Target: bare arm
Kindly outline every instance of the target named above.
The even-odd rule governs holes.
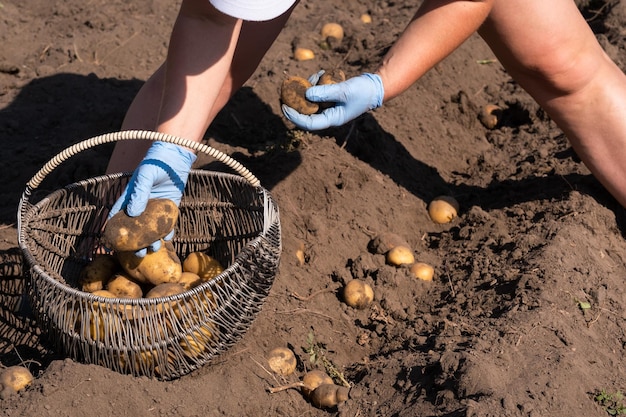
[[[384,86],[385,94],[384,100],[388,101],[402,93],[429,70],[451,53],[476,31],[487,17],[493,5],[494,0],[425,0],[403,33],[387,53],[377,72],[381,77]]]
[[[188,0],[183,3],[172,33],[165,69],[165,79],[161,104],[156,130],[197,141],[201,140],[210,122],[209,114],[227,77],[233,57],[242,22],[217,11],[205,0]]]
[[[184,0],[173,33],[167,60],[146,82],[133,101],[122,124],[121,130],[157,130],[199,141],[210,123],[236,90],[250,77],[284,25],[293,8],[278,18],[264,22],[243,22],[239,30],[237,21],[221,15],[221,21],[214,22],[216,13],[207,0]],[[151,143],[140,141],[124,141],[116,144],[107,169],[108,173],[132,171],[142,159]],[[216,38],[214,30],[222,34],[222,47]],[[161,97],[163,97],[163,110],[161,110]],[[169,93],[163,96],[165,88]],[[225,73],[223,68],[228,65]]]

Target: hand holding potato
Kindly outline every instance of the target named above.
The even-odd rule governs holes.
[[[176,206],[180,203],[191,167],[196,159],[196,154],[180,146],[164,142],[154,142],[133,174],[121,197],[115,202],[109,214],[109,220],[120,211],[125,211],[128,216],[137,217],[144,212],[150,199],[167,199],[173,201]],[[138,251],[137,256],[145,256],[147,249],[142,248]],[[158,244],[156,238],[152,243]],[[158,247],[153,247],[152,250],[158,250]]]

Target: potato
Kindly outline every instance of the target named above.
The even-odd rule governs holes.
[[[157,285],[148,291],[145,297],[148,298],[155,298],[166,297],[178,294],[185,292],[184,288],[181,284],[177,283],[166,283],[168,282]]]
[[[190,272],[198,275],[203,283],[210,280],[224,271],[223,266],[214,258],[203,252],[191,252],[183,261],[182,268],[184,272]]]
[[[368,24],[372,23],[372,18],[370,14],[365,13],[360,16],[361,23]]]
[[[417,278],[424,281],[432,281],[434,274],[434,268],[430,265],[426,263],[421,262],[417,262],[410,266],[410,272]]]
[[[413,252],[410,248],[406,246],[400,245],[401,246],[396,246],[387,252],[386,259],[387,263],[394,266],[399,266],[407,264],[414,264],[415,260]]]
[[[334,382],[332,378],[324,372],[320,370],[316,369],[308,372],[303,376],[301,389],[303,394],[308,397],[315,389],[321,385],[326,384],[333,384]]]
[[[110,280],[106,284],[106,289],[112,293],[117,297],[122,298],[141,298],[143,294],[142,287],[124,272],[120,272],[113,275]]]
[[[364,281],[359,279],[353,279],[346,284],[343,290],[343,298],[345,303],[351,307],[359,309],[363,309],[370,305],[374,298],[374,293],[372,287]]]
[[[122,324],[121,316],[115,313],[111,310],[103,303],[95,301],[93,304],[93,309],[92,314],[89,315],[89,327],[87,328],[86,326],[82,328],[82,336],[89,338],[92,340],[103,342],[107,339],[107,335],[121,330]],[[108,298],[117,298],[116,295],[107,290],[99,290],[92,293],[93,295]]]
[[[297,47],[296,49],[295,47],[293,54],[294,58],[298,61],[302,61],[311,60],[315,58],[315,56],[314,52],[310,49],[301,47]]]
[[[158,352],[155,350],[141,350],[141,351],[134,353],[130,351],[126,352],[122,351],[119,357],[119,362],[121,369],[125,372],[129,372],[133,369],[150,369],[154,366],[157,361],[158,356]]]
[[[32,374],[29,369],[23,366],[16,365],[3,369],[0,373],[0,383],[5,389],[9,389],[15,392],[21,391],[33,382],[34,378]]]
[[[126,252],[117,252],[117,257],[122,267],[128,274],[132,278],[141,283],[150,283],[154,285],[169,282],[178,282],[182,273],[182,265],[180,260],[176,254],[173,246],[170,241],[162,241],[162,244],[158,251],[153,252],[149,251],[144,258],[136,256],[134,251]]]
[[[324,40],[330,37],[334,38],[340,41],[344,38],[344,30],[342,26],[337,23],[331,22],[323,25],[321,31],[321,35]]]
[[[117,251],[134,252],[147,247],[151,244],[163,238],[173,230],[177,221],[179,212],[178,207],[174,202],[168,199],[150,199],[143,213],[136,217],[130,217],[123,210],[115,214],[106,224],[103,234],[103,244],[109,248]]]
[[[502,110],[499,106],[492,104],[487,104],[481,108],[478,117],[480,121],[486,128],[491,129],[496,128],[502,116]]]
[[[443,195],[437,197],[430,202],[428,206],[428,213],[433,222],[440,224],[448,223],[458,216],[459,205],[457,200],[450,196]]]
[[[326,85],[333,84],[345,81],[346,79],[345,73],[340,69],[334,69],[332,70],[328,70],[323,73],[318,80],[317,85]]]
[[[188,290],[195,287],[199,285],[202,281],[199,275],[193,272],[183,271],[179,280],[178,283],[183,286],[185,290]]]
[[[209,324],[196,330],[182,338],[179,343],[187,357],[191,359],[197,359],[205,352],[209,350],[210,345],[215,342],[214,331],[209,327],[213,327]]]
[[[385,254],[395,247],[400,246],[409,247],[409,245],[404,238],[397,234],[390,232],[383,232],[373,238],[370,242],[368,246],[370,250],[374,253],[379,254]]]
[[[345,81],[346,79],[345,73],[340,69],[332,69],[324,72],[320,77],[316,85],[325,85],[334,84]],[[318,111],[322,111],[335,105],[335,102],[320,102]]]
[[[319,408],[332,408],[345,401],[349,398],[349,389],[346,387],[333,384],[322,384],[313,390],[309,397],[310,400],[313,405]]]
[[[269,366],[273,371],[283,376],[291,375],[295,370],[297,365],[297,360],[294,353],[291,349],[284,347],[278,347],[271,350],[267,358]]]
[[[145,298],[156,298],[167,297],[183,293],[185,290],[181,284],[177,283],[170,283],[166,282],[158,285],[149,290],[145,296]],[[157,312],[162,313],[166,309],[170,309],[174,313],[176,317],[180,318],[181,317],[179,301],[177,300],[175,301],[169,301],[159,304],[157,308]]]
[[[312,86],[312,85],[307,79],[296,76],[291,76],[284,80],[281,86],[281,102],[294,109],[300,113],[308,115],[316,113],[319,109],[319,105],[306,99],[305,93],[308,88]]]
[[[106,283],[110,278],[120,267],[118,260],[113,255],[107,254],[97,254],[88,264],[84,266],[80,273],[78,282],[80,290],[87,292],[92,292],[103,289]]]

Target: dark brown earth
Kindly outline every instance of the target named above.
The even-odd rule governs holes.
[[[118,130],[125,110],[142,83],[162,61],[178,3],[161,0],[120,1],[7,1],[0,2],[0,139],[2,143],[0,218],[1,289],[0,360],[3,366],[26,364],[37,378],[25,391],[0,398],[0,415],[7,416],[453,416],[604,416],[613,411],[593,398],[597,392],[624,393],[626,322],[624,211],[583,166],[556,125],[506,73],[480,38],[473,37],[400,97],[344,127],[314,134],[292,129],[280,113],[279,86],[285,75],[307,76],[322,68],[340,67],[350,76],[373,69],[421,3],[366,0],[347,2],[303,1],[249,82],[221,113],[206,136],[207,143],[233,156],[251,170],[271,192],[280,206],[284,248],[274,285],[259,316],[238,344],[200,369],[171,382],[124,375],[96,365],[81,364],[49,350],[25,308],[19,308],[24,281],[17,241],[16,209],[27,180],[56,153],[80,140]],[[270,394],[267,389],[299,380],[305,370],[321,366],[308,361],[310,336],[351,385],[350,399],[334,410],[316,409],[295,389]],[[603,46],[622,69],[626,68],[626,2],[595,0],[578,4]],[[385,265],[384,257],[367,250],[371,238],[387,230],[404,236],[419,259],[436,267],[433,283],[417,281],[405,269]],[[84,152],[51,179],[50,191],[103,172],[112,147],[107,145]],[[362,277],[374,287],[376,301],[363,311],[346,307],[338,295],[344,281]],[[291,346],[301,362],[296,373],[284,379],[268,371],[266,356],[276,346]],[[453,195],[460,203],[459,217],[448,225],[435,225],[426,214],[427,203],[439,194]],[[329,20],[342,23],[348,36],[332,50],[320,50],[320,27]],[[505,109],[496,129],[486,129],[478,120],[479,109],[490,102]],[[294,43],[315,50],[315,60],[298,62],[291,58]],[[299,266],[295,252],[303,246],[307,261]],[[362,13],[370,13],[372,24],[359,21]]]

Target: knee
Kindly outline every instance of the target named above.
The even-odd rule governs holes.
[[[520,63],[525,76],[533,79],[533,83],[558,96],[574,94],[581,91],[593,81],[601,66],[608,62],[608,58],[599,44],[577,45],[552,44],[548,41],[548,45],[538,48],[536,53],[532,55],[530,59]]]

